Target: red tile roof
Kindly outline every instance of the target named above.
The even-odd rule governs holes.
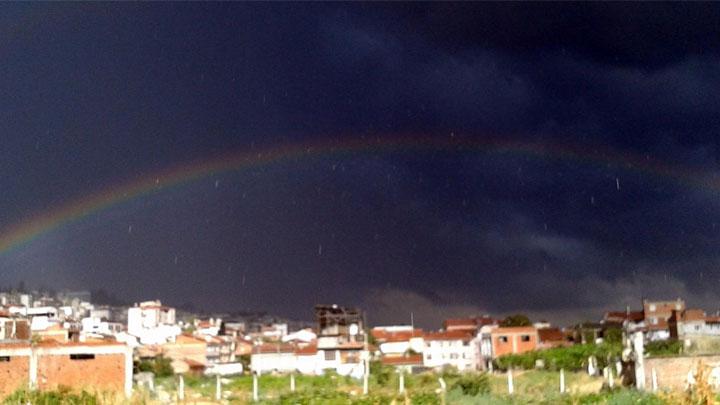
[[[436,341],[459,340],[468,341],[474,339],[474,334],[470,332],[461,330],[456,330],[452,331],[432,332],[425,333],[424,338],[427,341]]]
[[[388,331],[380,329],[372,329],[371,334],[375,339],[381,343],[390,342],[400,342],[407,341],[414,337],[423,337],[423,329],[417,329],[405,331]]]
[[[560,341],[564,341],[565,339],[564,333],[558,328],[546,328],[538,330],[538,337],[540,342]]]
[[[415,355],[401,356],[384,356],[381,360],[382,364],[391,365],[423,365],[423,357],[420,353]]]

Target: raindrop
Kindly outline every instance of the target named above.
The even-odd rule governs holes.
[[[594,196],[591,196],[590,201],[592,205],[595,205],[595,200]]]
[[[132,225],[129,225],[128,229],[128,233],[131,234],[132,232]]]
[[[219,182],[219,180],[215,180],[215,188],[217,189],[219,185],[220,180]]]
[[[616,187],[619,192],[620,189],[620,185],[619,178],[616,178]]]
[[[174,264],[177,265],[178,263],[178,258],[177,254],[174,258]]]
[[[322,246],[320,243],[318,246],[318,256],[321,256],[322,254]]]

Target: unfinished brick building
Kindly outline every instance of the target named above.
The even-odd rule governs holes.
[[[62,343],[48,341],[35,344],[25,343],[16,343],[0,344],[0,399],[21,388],[30,388],[44,390],[56,389],[61,386],[77,390],[86,390],[96,392],[120,393],[130,397],[132,389],[132,351],[128,346],[118,343],[96,342],[74,343]]]

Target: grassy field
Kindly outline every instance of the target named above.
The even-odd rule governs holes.
[[[514,373],[514,395],[507,394],[507,380],[505,375],[459,375],[451,372],[442,375],[449,387],[444,396],[444,403],[464,405],[531,404],[642,404],[646,405],[715,403],[711,401],[699,401],[682,393],[654,395],[623,388],[610,391],[603,389],[601,379],[588,376],[582,373],[566,373],[567,394],[559,394],[559,373],[534,370]],[[290,392],[289,376],[264,375],[259,380],[261,404],[339,405],[344,404],[368,405],[373,404],[414,404],[418,405],[444,404],[437,379],[441,375],[433,373],[406,376],[406,391],[403,395],[397,392],[398,377],[395,373],[387,374],[379,373],[372,376],[370,383],[370,395],[363,396],[361,381],[335,375],[313,376],[296,376],[296,392]],[[80,405],[111,404],[162,404],[177,403],[177,377],[157,379],[156,393],[150,393],[137,388],[131,400],[112,399],[107,396],[65,391],[45,393],[20,391],[5,399],[6,404],[33,404],[37,405],[66,404]],[[252,404],[252,376],[239,376],[223,380],[221,404]],[[216,379],[208,377],[185,377],[185,404],[214,404]]]
[[[266,375],[259,378],[260,403],[268,404],[442,404],[442,397],[437,379],[440,375],[432,373],[405,376],[406,393],[402,394],[397,393],[398,377],[395,373],[388,375],[376,375],[371,378],[369,387],[370,395],[363,397],[361,381],[335,375],[315,376],[296,376],[296,392],[290,392],[289,376]],[[590,404],[596,403],[611,404],[666,404],[668,400],[649,394],[643,394],[630,389],[617,389],[611,392],[603,389],[602,379],[588,376],[583,373],[565,373],[567,393],[559,394],[559,373],[534,370],[514,373],[514,395],[507,394],[507,379],[505,374],[489,375],[487,379],[488,392],[482,392],[476,395],[469,395],[457,386],[458,374],[444,374],[449,389],[445,395],[445,404]],[[223,402],[240,404],[252,402],[252,376],[241,376],[223,380]],[[188,403],[210,401],[215,397],[215,378],[189,377],[185,379],[186,399]],[[165,399],[174,399],[177,386],[175,377],[159,381],[160,390],[165,393]]]

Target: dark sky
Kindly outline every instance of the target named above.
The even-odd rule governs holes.
[[[265,310],[290,317],[309,318],[314,303],[360,305],[375,323],[408,322],[412,311],[418,324],[435,328],[442,317],[480,313],[503,314],[520,312],[560,322],[599,317],[604,308],[638,307],[642,298],[686,298],[689,304],[716,311],[720,272],[720,196],[718,182],[720,111],[720,8],[715,4],[526,4],[243,4],[233,3],[97,4],[5,4],[0,7],[0,230],[127,181],[150,178],[163,169],[225,154],[331,142],[424,137],[478,142],[489,138],[530,145],[544,153],[495,152],[486,150],[376,149],[293,159],[214,175],[126,202],[65,225],[0,256],[0,284],[107,290],[127,300],[159,298],[172,304],[222,310]],[[608,159],[569,159],[551,151],[562,147],[592,155],[601,149]],[[651,167],[671,167],[662,175],[623,162],[645,159]]]

